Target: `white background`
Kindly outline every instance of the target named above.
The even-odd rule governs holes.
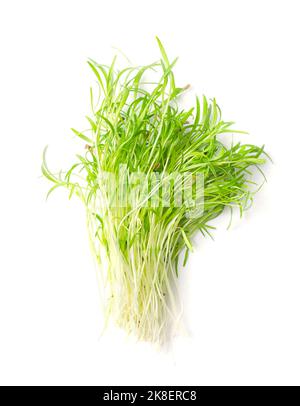
[[[147,1],[7,1],[0,2],[0,94],[1,180],[0,221],[1,243],[0,266],[0,384],[43,385],[193,384],[200,385],[300,384],[300,368],[299,179],[299,110],[300,80],[299,46],[300,30],[298,1],[200,1],[155,0]],[[196,252],[191,256],[189,266],[181,272],[180,283],[184,304],[187,333],[175,338],[169,351],[159,352],[149,344],[137,343],[116,329],[101,336],[101,313],[95,271],[88,247],[83,209],[76,200],[68,201],[66,192],[58,191],[45,203],[45,195],[49,185],[40,176],[41,154],[44,146],[49,143],[49,161],[53,168],[67,167],[75,144],[69,127],[81,128],[83,117],[89,113],[89,87],[95,81],[85,61],[89,56],[102,63],[108,63],[114,53],[113,46],[120,48],[136,65],[156,61],[159,55],[154,36],[160,37],[171,57],[180,57],[176,70],[179,85],[192,84],[191,92],[218,98],[225,120],[235,120],[237,128],[249,131],[250,135],[240,137],[259,145],[265,144],[275,163],[265,168],[268,181],[259,194],[252,208],[240,222],[237,215],[232,228],[227,232],[228,217],[224,216],[216,221],[215,241],[198,238]]]

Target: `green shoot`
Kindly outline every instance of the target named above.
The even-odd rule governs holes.
[[[233,123],[223,121],[220,109],[215,100],[210,101],[204,95],[201,101],[197,96],[195,107],[187,111],[179,107],[178,96],[185,91],[186,87],[176,87],[173,69],[176,62],[169,59],[161,42],[157,39],[161,60],[143,67],[128,67],[122,70],[117,70],[115,57],[110,66],[101,65],[90,59],[88,63],[98,83],[100,95],[96,102],[95,93],[91,88],[92,115],[86,118],[91,128],[87,135],[72,128],[72,132],[83,142],[82,154],[78,155],[72,167],[58,176],[49,170],[44,153],[42,168],[42,173],[53,185],[48,194],[60,186],[67,188],[70,196],[77,195],[85,205],[91,246],[102,276],[106,307],[106,320],[112,319],[129,333],[134,333],[139,339],[162,343],[166,338],[170,327],[177,318],[177,303],[176,286],[181,254],[185,254],[182,262],[187,262],[194,235],[198,232],[211,237],[211,221],[221,214],[225,207],[238,208],[241,213],[252,204],[253,194],[250,167],[259,167],[265,163],[264,148],[253,145],[236,143],[227,148],[222,141],[226,134],[236,132],[232,127]],[[184,187],[189,189],[190,194],[189,201],[182,202],[182,176],[187,174]],[[202,188],[196,190],[197,179],[201,179]],[[191,210],[197,205],[197,211]]]

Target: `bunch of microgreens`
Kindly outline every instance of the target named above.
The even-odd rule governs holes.
[[[157,39],[161,55],[160,61],[146,66],[116,70],[114,58],[110,66],[102,65],[90,60],[88,64],[96,76],[99,88],[99,96],[96,102],[91,89],[92,117],[87,117],[90,127],[89,132],[72,131],[84,141],[82,154],[77,156],[75,163],[67,172],[52,173],[47,166],[44,153],[42,172],[54,185],[49,192],[62,185],[81,199],[86,208],[88,229],[93,253],[98,262],[105,296],[106,320],[112,319],[129,333],[135,334],[139,339],[162,342],[179,314],[176,287],[180,254],[184,253],[183,264],[187,261],[188,253],[192,248],[191,238],[197,232],[210,235],[211,221],[222,213],[225,207],[239,207],[240,213],[251,204],[252,196],[249,166],[257,167],[265,162],[263,148],[247,144],[233,143],[227,148],[222,142],[223,134],[237,132],[231,129],[233,123],[222,121],[219,107],[214,98],[211,102],[204,96],[201,101],[196,97],[196,107],[186,111],[178,107],[178,97],[187,87],[176,87],[172,69],[177,61],[170,62],[160,41]],[[171,173],[192,174],[190,185],[195,181],[195,175],[201,174],[203,181],[202,193],[193,190],[192,195],[196,202],[201,196],[202,208],[197,215],[189,216],[185,205],[163,204],[161,194],[156,194],[156,204],[151,204],[154,189],[162,185],[163,181],[159,180],[155,187],[148,189],[148,180],[157,174],[167,177]],[[144,173],[143,187],[136,190],[136,183],[127,181],[132,173]],[[125,181],[131,202],[125,206],[122,201]],[[144,77],[148,74],[160,75],[158,79],[149,83]],[[174,181],[172,196],[179,183]],[[113,174],[115,182],[109,177],[107,173]],[[120,170],[125,166],[126,172]],[[117,189],[111,187],[113,182]]]

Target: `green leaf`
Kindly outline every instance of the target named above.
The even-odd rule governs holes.
[[[93,144],[93,140],[86,136],[82,133],[78,131],[73,128],[70,129],[77,135],[75,136],[77,136],[91,145]]]

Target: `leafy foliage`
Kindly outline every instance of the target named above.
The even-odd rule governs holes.
[[[86,117],[90,127],[89,133],[72,130],[86,145],[84,152],[76,157],[74,165],[66,172],[55,175],[48,169],[44,153],[42,168],[43,175],[54,184],[49,193],[60,186],[66,187],[71,193],[80,197],[86,208],[92,249],[100,265],[106,299],[107,319],[112,317],[129,332],[134,332],[139,338],[154,341],[164,340],[169,322],[176,313],[176,283],[179,255],[185,250],[184,264],[187,260],[188,251],[192,249],[192,238],[196,232],[201,231],[203,235],[211,235],[211,221],[222,213],[225,207],[238,207],[241,214],[251,203],[253,197],[250,168],[262,165],[265,161],[263,147],[237,143],[228,148],[221,142],[226,133],[236,132],[232,128],[233,123],[224,121],[215,99],[210,101],[204,95],[201,101],[197,97],[195,107],[186,111],[180,108],[178,100],[186,88],[176,87],[173,70],[176,60],[170,62],[161,42],[157,39],[161,55],[160,61],[141,67],[128,67],[122,70],[116,70],[115,58],[110,66],[101,65],[90,59],[88,63],[96,78],[101,94],[96,102],[91,88],[92,117]],[[109,182],[101,176],[105,171],[120,177],[120,164],[126,164],[130,172],[142,172],[149,176],[154,173],[202,173],[204,178],[204,210],[200,216],[191,218],[185,215],[185,207],[146,206],[137,203],[129,207],[112,207]],[[148,74],[160,77],[149,84],[145,79]]]

